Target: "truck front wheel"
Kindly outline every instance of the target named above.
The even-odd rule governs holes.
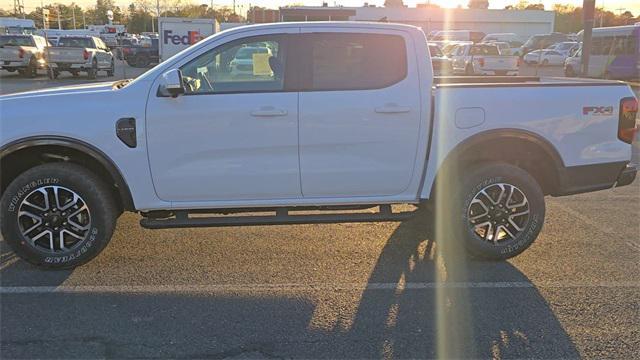
[[[544,194],[534,178],[521,168],[505,163],[488,163],[474,168],[462,177],[460,189],[452,196],[456,205],[452,207],[454,211],[451,217],[453,227],[457,230],[454,238],[463,240],[465,248],[472,256],[493,260],[503,260],[516,256],[528,248],[534,242],[543,226],[545,214]]]
[[[87,262],[99,254],[108,243],[113,233],[118,212],[114,198],[107,186],[95,174],[76,164],[58,162],[39,165],[21,174],[8,185],[0,201],[0,226],[3,237],[16,254],[30,263],[47,268],[62,269],[75,267]]]

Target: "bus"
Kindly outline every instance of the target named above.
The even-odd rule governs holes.
[[[640,78],[640,24],[632,25],[612,27],[598,28],[593,28],[592,46],[587,77],[611,79],[630,80]],[[578,36],[582,41],[583,34],[581,31]]]

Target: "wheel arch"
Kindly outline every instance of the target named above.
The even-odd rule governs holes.
[[[135,211],[135,207],[129,187],[121,172],[112,160],[103,152],[97,148],[87,143],[77,139],[59,136],[35,136],[8,143],[0,148],[0,166],[3,170],[0,179],[0,194],[2,194],[10,182],[21,173],[34,166],[42,163],[60,161],[66,161],[80,164],[95,172],[104,179],[110,179],[109,183],[113,188],[114,195],[122,210]]]
[[[473,135],[456,146],[446,157],[438,169],[434,182],[431,187],[430,198],[435,196],[438,181],[442,181],[446,174],[451,174],[450,169],[461,169],[463,174],[466,167],[485,162],[502,161],[519,167],[528,172],[540,185],[545,195],[553,195],[559,191],[561,184],[561,175],[565,165],[558,151],[550,142],[539,135],[527,130],[519,129],[502,129],[498,130],[490,130]],[[505,152],[505,147],[513,147]]]

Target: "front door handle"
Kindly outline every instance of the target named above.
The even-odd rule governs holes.
[[[256,117],[272,117],[285,116],[289,113],[287,111],[283,109],[279,109],[272,107],[262,107],[251,112],[251,116]]]
[[[377,107],[375,110],[376,113],[385,114],[407,113],[411,111],[410,107],[403,106],[399,106],[395,104],[387,104],[381,107]]]

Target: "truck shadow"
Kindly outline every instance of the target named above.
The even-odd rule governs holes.
[[[397,226],[382,250],[363,290],[322,290],[314,292],[280,291],[225,293],[129,293],[2,294],[2,352],[8,357],[113,358],[235,358],[579,358],[579,353],[543,296],[523,273],[507,262],[481,262],[439,251],[425,216],[418,216]],[[5,242],[0,242],[2,246],[2,286],[58,286],[71,275],[72,271],[42,271],[22,261],[13,260]],[[318,313],[332,312],[327,318],[341,319],[332,324],[325,318],[318,319]]]

